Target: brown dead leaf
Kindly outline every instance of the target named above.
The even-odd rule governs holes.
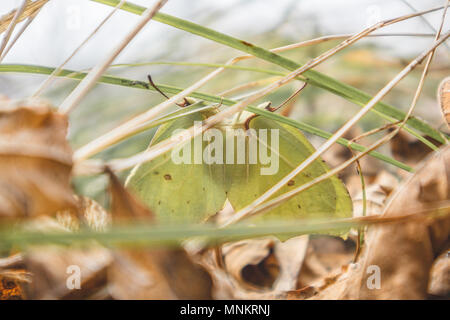
[[[35,103],[31,105],[16,105],[11,102],[3,101],[0,105],[0,217],[29,217],[54,213],[59,210],[73,207],[75,203],[70,185],[70,179],[72,164],[72,151],[66,139],[67,128],[68,124],[66,116],[53,112],[48,105]]]
[[[284,242],[272,237],[260,239],[246,240],[225,244],[220,251],[223,265],[218,263],[216,248],[191,253],[210,273],[213,279],[213,295],[215,299],[282,299],[285,291],[295,289],[298,275],[301,270],[308,242],[308,236],[301,236],[292,238]]]
[[[334,144],[323,156],[323,158],[328,165],[333,168],[341,164],[352,157],[353,155],[352,151],[347,147],[345,147],[339,144]],[[372,157],[363,157],[360,161],[361,166],[364,174],[368,180],[377,175],[380,169],[381,169],[380,162]],[[353,176],[357,173],[357,168],[355,164],[351,164],[346,168],[339,173],[339,177],[347,184],[347,179]],[[348,131],[343,137],[350,140],[359,136],[363,133],[360,127],[355,127]],[[351,193],[351,189],[349,189],[350,195]],[[358,140],[357,143],[361,143]],[[360,181],[359,184],[360,187]]]
[[[24,253],[26,269],[32,274],[32,281],[25,286],[27,297],[31,299],[84,299],[96,297],[106,297],[102,292],[106,286],[106,271],[112,260],[111,252],[94,241],[82,247],[53,245],[49,246],[32,246]],[[76,232],[80,223],[75,216],[71,215],[67,212],[57,213],[57,219],[42,217],[35,219],[27,224],[26,229],[45,233],[51,231]],[[106,211],[92,200],[85,198],[79,198],[80,208],[89,208],[82,215],[89,217],[98,230],[104,230],[107,226],[101,225]],[[79,268],[81,279],[79,289],[68,286],[67,282],[74,271],[74,267]],[[89,206],[83,207],[88,202]],[[97,208],[95,214],[93,208]]]
[[[437,297],[450,298],[450,248],[447,248],[434,262],[430,274],[430,279],[428,289],[428,294]]]
[[[24,270],[0,270],[0,300],[20,300],[27,299],[23,289],[23,284],[30,281],[29,278],[29,273]]]
[[[264,239],[246,240],[224,245],[222,251],[227,272],[244,288],[252,290],[270,289],[274,284],[280,273],[280,267],[275,257],[274,252],[277,240],[273,238]]]
[[[114,252],[114,262],[108,270],[108,282],[110,295],[116,299],[211,299],[212,280],[207,271],[202,267],[194,262],[183,249],[171,249],[143,250],[122,250]],[[139,219],[153,220],[153,213],[139,202],[136,198],[127,191],[111,171],[106,170],[110,177],[110,189],[112,197],[111,212],[115,224],[117,216],[119,222],[128,221]]]
[[[366,244],[359,262],[350,266],[345,272],[336,276],[332,285],[327,287],[311,298],[316,299],[422,299],[426,298],[431,268],[434,260],[447,244],[450,232],[450,210],[447,206],[440,210],[442,215],[438,217],[431,217],[405,222],[400,222],[369,227],[366,239]],[[436,212],[429,207],[448,200],[450,195],[450,171],[447,166],[450,161],[450,146],[447,146],[427,159],[414,175],[410,177],[392,197],[383,213],[383,217],[393,217],[405,215],[413,212]],[[380,289],[369,285],[377,268],[380,272]]]
[[[315,285],[322,279],[326,279],[331,274],[335,274],[340,273],[342,267],[348,265],[354,257],[355,245],[353,241],[349,239],[345,240],[339,237],[325,236],[317,236],[310,240],[304,263],[297,281],[297,288],[301,288],[300,290],[292,291],[291,294],[294,295],[298,294],[305,297],[313,292],[317,291],[310,286]]]
[[[306,236],[300,236],[289,239],[283,242],[277,242],[274,253],[280,267],[280,274],[274,286],[273,291],[278,292],[286,291],[294,289],[297,287],[297,280],[302,268],[307,250],[309,241],[309,236],[305,235]]]
[[[30,282],[30,274],[24,269],[23,258],[22,254],[16,254],[6,257],[0,258],[0,300],[21,300],[26,298],[23,287],[24,283]]]
[[[449,129],[450,127],[450,77],[447,77],[440,83],[438,91],[438,99],[440,107],[444,119]]]
[[[110,267],[108,272],[109,284],[109,291],[114,299],[131,299],[135,300],[156,299],[167,299],[171,300],[176,299],[211,299],[211,291],[212,283],[209,274],[201,267],[191,260],[184,250],[179,249],[167,250],[162,249],[160,250],[124,250],[116,252],[114,264]]]
[[[404,163],[411,166],[415,166],[421,161],[429,154],[433,151],[432,149],[416,138],[408,133],[401,130],[390,140],[390,146],[392,154],[395,159]],[[441,143],[426,135],[425,138],[438,147],[441,146]],[[389,129],[390,132],[396,128]],[[402,173],[404,171],[398,171]]]
[[[27,296],[31,299],[76,299],[89,298],[106,286],[106,274],[107,266],[111,263],[112,259],[110,251],[92,242],[89,248],[79,248],[56,246],[34,247],[26,254],[26,261],[27,269],[33,274],[32,281],[27,288]],[[68,286],[66,281],[70,281],[70,277],[76,270],[71,268],[79,268],[81,277],[80,287],[79,289]]]
[[[150,221],[154,220],[154,214],[144,205],[135,197],[131,194],[124,188],[119,180],[112,171],[108,168],[105,169],[108,174],[110,179],[109,191],[112,199],[111,206],[111,212],[115,223],[122,223],[139,220],[145,220]]]
[[[56,213],[56,219],[59,224],[68,229],[74,231],[79,231],[81,224],[95,231],[105,231],[111,224],[111,215],[99,204],[95,201],[89,198],[80,196],[74,196],[77,202],[77,206],[76,210],[64,210]]]

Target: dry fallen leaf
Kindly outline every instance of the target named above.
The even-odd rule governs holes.
[[[271,289],[280,273],[280,267],[275,257],[274,252],[277,240],[273,237],[264,239],[246,240],[224,245],[222,249],[222,253],[226,271],[244,288],[251,290]]]
[[[23,287],[24,283],[30,282],[30,274],[24,270],[23,260],[23,256],[20,254],[14,254],[7,257],[0,258],[0,300],[21,300],[27,298],[24,292]]]
[[[222,251],[224,257],[225,267],[226,271],[232,276],[243,289],[250,290],[270,290],[274,291],[291,290],[295,288],[297,278],[302,265],[308,243],[308,236],[299,236],[283,242],[275,238],[271,238],[250,240],[246,240],[224,245]]]
[[[93,296],[104,288],[106,284],[106,268],[111,263],[112,259],[110,251],[96,244],[90,244],[90,248],[79,248],[56,246],[34,247],[26,254],[26,262],[27,268],[32,274],[32,281],[27,287],[27,296],[31,299],[85,299]],[[80,270],[81,280],[79,289],[67,285],[67,281],[70,281],[70,277],[76,270]]]
[[[438,99],[443,116],[444,120],[449,128],[450,128],[450,77],[447,77],[440,83],[438,91]]]
[[[323,158],[328,165],[333,168],[341,164],[353,156],[352,150],[348,147],[343,146],[339,144],[334,144],[323,156]],[[372,157],[364,157],[359,160],[363,172],[367,180],[374,176],[378,174],[381,167],[380,162]],[[353,176],[357,173],[357,168],[355,164],[351,164],[339,173],[339,177],[345,182],[347,187],[348,182],[347,179]],[[354,127],[347,132],[343,137],[349,140],[356,138],[362,134],[362,130],[358,127]],[[358,186],[360,190],[360,183],[358,179]],[[352,195],[351,188],[348,188],[351,195]],[[361,144],[361,141],[358,140],[355,142]]]
[[[436,259],[431,270],[430,275],[430,279],[428,289],[428,293],[433,296],[438,297],[450,297],[450,246]]]
[[[30,281],[29,277],[29,273],[23,270],[0,270],[0,300],[22,300],[27,298],[24,292],[23,288],[23,284]]]
[[[397,222],[369,227],[366,239],[366,245],[359,261],[349,267],[347,271],[332,278],[331,284],[312,297],[314,299],[425,299],[427,295],[428,284],[433,261],[448,244],[450,229],[450,209],[445,205],[441,208],[439,217],[425,217],[405,222]],[[431,213],[437,211],[433,207],[447,201],[450,195],[450,171],[448,165],[450,161],[450,146],[447,146],[427,159],[414,175],[410,177],[392,197],[386,207],[383,216],[387,218],[398,217],[416,212],[424,212]],[[380,288],[369,285],[373,280],[374,270],[380,270]]]
[[[66,116],[53,112],[48,105],[36,103],[32,105],[21,104],[17,105],[9,101],[2,100],[0,104],[0,217],[29,217],[54,213],[59,210],[73,207],[75,203],[70,185],[70,179],[72,164],[72,151],[66,139],[67,128],[68,124]]]
[[[192,251],[193,257],[203,265],[210,273],[213,279],[213,298],[218,299],[279,299],[286,290],[296,289],[297,278],[302,266],[308,242],[308,236],[298,236],[283,242],[273,237],[258,239],[246,240],[225,244],[221,250],[209,249],[198,252]],[[221,264],[217,260],[222,260]]]
[[[110,250],[93,241],[82,247],[78,246],[62,246],[57,245],[47,246],[30,246],[24,254],[26,268],[32,275],[32,281],[26,285],[27,297],[31,299],[71,299],[94,298],[103,298],[108,297],[103,292],[106,287],[106,270],[113,260]],[[78,198],[80,211],[81,220],[67,212],[59,212],[56,219],[48,217],[40,217],[28,222],[26,229],[45,233],[50,231],[75,232],[82,221],[91,222],[95,230],[104,230],[107,226],[108,218],[105,218],[106,212],[103,208],[92,200],[85,198]],[[73,267],[80,269],[80,289],[74,288],[67,285],[70,275],[74,272]]]
[[[114,252],[114,262],[108,270],[108,278],[109,292],[114,299],[211,299],[212,280],[207,271],[202,267],[194,262],[183,249],[169,249],[149,250],[129,249]],[[153,220],[153,214],[125,189],[114,174],[107,170],[110,177],[110,189],[112,197],[111,213],[115,223],[140,219]]]
[[[385,205],[385,201],[398,184],[396,177],[385,171],[381,171],[376,177],[372,183],[366,186],[366,216],[374,215],[382,213]],[[363,192],[361,191],[352,197],[353,203],[353,217],[359,217],[363,216]]]
[[[429,154],[430,154],[433,150],[415,137],[408,133],[401,130],[390,140],[390,146],[392,154],[395,159],[404,163],[411,166],[415,166],[421,161]],[[425,138],[438,147],[442,144],[429,136],[425,136]],[[398,172],[405,175],[403,170]],[[393,128],[388,130],[391,131],[395,129]]]
[[[297,286],[304,295],[308,287],[316,283],[330,274],[339,273],[342,267],[348,265],[352,260],[354,256],[355,246],[354,242],[350,239],[345,240],[339,237],[327,236],[316,236],[310,240],[304,263],[297,281]]]

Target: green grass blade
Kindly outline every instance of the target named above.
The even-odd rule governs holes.
[[[318,136],[327,139],[333,135],[323,130],[314,127],[305,123],[291,119],[275,113],[252,106],[248,106],[246,109],[251,112],[297,128],[301,130]],[[18,65],[0,64],[0,73],[9,72],[29,73],[50,75],[54,70],[54,68],[32,65]],[[106,75],[100,78],[99,82],[109,84],[137,88],[142,89],[146,89],[147,82],[138,81]],[[215,103],[221,103],[230,106],[237,102],[230,99],[222,99],[221,97],[199,92],[193,92],[190,97]],[[372,151],[368,154],[378,159],[407,171],[412,172],[413,168],[396,160],[382,154],[376,151]],[[81,80],[86,76],[87,73],[71,71],[73,70],[62,69],[58,77],[67,77],[72,79]],[[161,90],[169,94],[176,94],[182,91],[183,89],[172,86],[156,84]],[[366,150],[365,147],[353,142],[350,146],[354,150],[362,152]],[[337,142],[342,145],[348,146],[349,141],[341,137]],[[151,122],[147,128],[151,128],[153,125]],[[151,86],[149,89],[155,91]],[[141,128],[140,132],[146,128]]]
[[[249,225],[241,223],[224,228],[219,228],[213,225],[201,224],[156,225],[143,222],[136,224],[114,226],[110,229],[103,232],[97,232],[86,229],[82,229],[76,232],[47,232],[27,230],[17,230],[17,226],[3,225],[0,229],[0,250],[16,246],[38,245],[45,244],[63,244],[67,245],[82,244],[92,245],[92,239],[106,245],[125,245],[153,247],[162,246],[179,246],[189,239],[198,239],[206,244],[213,245],[220,243],[267,236],[276,236],[281,239],[308,234],[320,234],[333,232],[337,233],[352,228],[357,228],[383,222],[375,220],[359,220],[342,218],[340,219],[304,219],[300,221],[272,221],[268,223],[262,223],[255,225]],[[426,214],[430,218],[448,217],[448,211],[446,207],[433,209]],[[404,221],[414,219],[414,215],[423,218],[423,213],[418,212],[403,217]]]
[[[240,224],[221,229],[211,225],[200,224],[166,225],[158,225],[142,223],[140,225],[118,226],[104,232],[96,232],[85,229],[75,232],[57,232],[19,231],[7,226],[0,231],[0,250],[13,246],[20,246],[48,244],[64,244],[68,245],[76,243],[92,244],[92,239],[106,245],[130,245],[134,246],[143,245],[148,247],[155,246],[180,246],[185,240],[199,238],[204,241],[211,244],[272,235],[280,236],[281,238],[306,234],[334,232],[345,230],[363,225],[347,219],[334,220],[305,220],[301,222],[274,222],[250,226]]]
[[[211,40],[239,50],[280,66],[288,70],[292,71],[301,67],[301,65],[291,60],[245,41],[227,35],[183,19],[159,12],[155,15],[154,20]],[[369,94],[314,70],[309,70],[303,74],[307,78],[307,82],[315,86],[322,88],[342,97],[358,105],[363,106],[372,98]],[[440,132],[418,118],[412,117],[406,123],[412,127],[442,143],[446,143],[446,140]],[[399,120],[403,120],[406,115],[404,112],[386,103],[380,102],[375,105],[374,109],[387,116]],[[142,14],[146,8],[129,2],[125,2],[121,9],[136,14]],[[111,6],[116,6],[120,0],[90,0],[92,1]]]

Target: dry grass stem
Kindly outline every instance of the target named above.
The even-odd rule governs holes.
[[[27,2],[27,0],[23,0],[21,5],[18,8],[15,13],[3,37],[2,41],[0,45],[0,62],[1,62],[4,56],[3,52],[14,30],[16,25],[19,21],[19,17],[21,16],[25,9]]]

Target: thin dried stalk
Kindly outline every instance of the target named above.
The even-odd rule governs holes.
[[[33,2],[29,1],[25,8],[24,12],[21,13],[18,18],[18,23],[26,19],[31,16],[35,15],[37,11],[38,11],[50,0],[38,0]],[[17,9],[16,9],[5,15],[0,18],[0,34],[7,30],[7,29],[17,12]]]
[[[168,0],[159,0],[153,7],[146,10],[142,15],[137,24],[104,61],[102,61],[95,67],[88,74],[83,80],[71,93],[63,102],[60,106],[59,111],[64,114],[69,113],[81,100],[96,83],[103,73],[127,45],[152,18],[167,1]]]
[[[24,11],[27,4],[27,0],[23,0],[21,5],[20,6],[16,11],[8,27],[0,45],[0,63],[4,57],[3,52],[4,50],[16,25],[19,21],[19,17],[21,16]]]

